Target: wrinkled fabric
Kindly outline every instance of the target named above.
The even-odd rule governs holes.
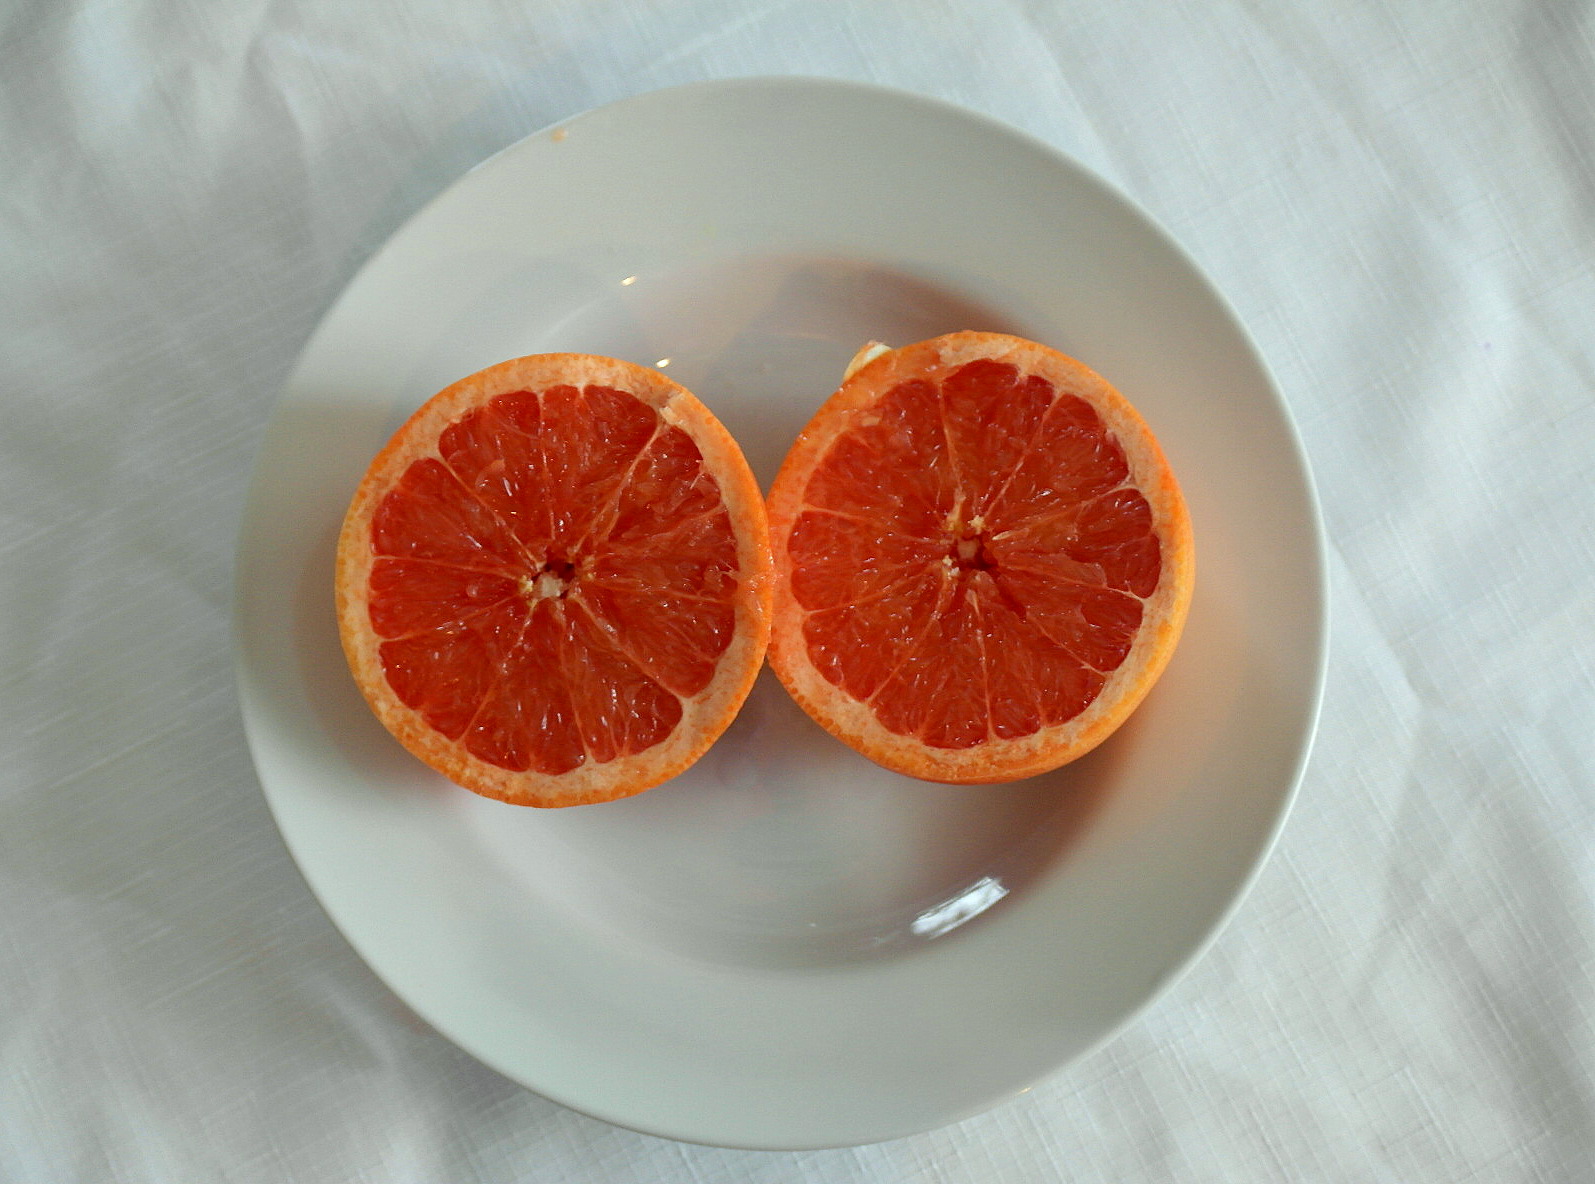
[[[830,1181],[1575,1180],[1595,1161],[1595,729],[1591,729],[1595,555],[1595,9],[1560,3],[1032,4],[564,2],[468,5],[409,0],[373,7],[64,0],[0,9],[0,747],[0,1179],[11,1181]],[[1069,151],[1141,203],[1186,247],[1245,321],[1285,393],[1315,471],[1329,540],[1333,648],[1320,734],[1296,807],[1251,893],[1195,968],[1105,1047],[1000,1108],[952,1127],[876,1147],[795,1154],[711,1150],[635,1134],[566,1110],[486,1070],[417,1020],[357,958],[320,911],[277,835],[253,772],[231,682],[231,570],[249,471],[281,384],[318,319],[363,260],[415,210],[474,163],[541,126],[622,96],[705,77],[801,72],[884,83],[968,105]]]

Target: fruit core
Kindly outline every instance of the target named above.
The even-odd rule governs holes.
[[[521,580],[521,592],[529,602],[546,599],[561,599],[571,591],[577,575],[577,567],[566,560],[552,557],[545,560],[534,575],[523,576]]]

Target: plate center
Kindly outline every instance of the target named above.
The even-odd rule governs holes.
[[[1101,803],[1105,781],[1093,757],[1043,778],[999,786],[942,786],[897,776],[859,757],[808,720],[766,669],[736,722],[701,761],[682,776],[632,799],[559,811],[531,811],[462,796],[459,803],[470,833],[521,893],[617,940],[643,942],[709,961],[771,967],[838,964],[902,952],[948,936],[1024,891],[1062,858]]]

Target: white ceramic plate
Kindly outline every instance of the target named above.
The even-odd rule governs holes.
[[[1306,758],[1323,674],[1325,625],[1320,532],[1306,468],[1285,409],[1240,326],[1182,253],[1126,201],[1055,150],[986,119],[922,98],[826,80],[765,79],[706,83],[621,101],[529,138],[472,171],[415,217],[369,262],[319,328],[288,385],[263,450],[241,541],[238,600],[239,675],[244,716],[263,786],[296,860],[331,916],[371,967],[422,1016],[474,1056],[545,1096],[619,1124],[691,1141],[771,1149],[856,1144],[932,1129],[1011,1097],[1101,1042],[1193,958],[1233,906],[1271,843]],[[510,356],[553,350],[599,352],[665,368],[717,411],[767,483],[792,438],[866,339],[903,343],[964,327],[1010,331],[1054,345],[1104,373],[1141,409],[1165,445],[1191,503],[1199,555],[1197,591],[1183,643],[1163,680],[1130,724],[1093,755],[1052,775],[1005,787],[948,788],[913,782],[874,768],[811,725],[766,673],[734,726],[691,772],[634,800],[557,812],[519,810],[456,790],[411,759],[373,720],[344,669],[332,611],[332,551],[343,508],[371,456],[408,411],[453,379]]]

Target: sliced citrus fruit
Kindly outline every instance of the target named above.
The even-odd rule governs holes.
[[[1188,512],[1163,453],[1142,418],[1101,376],[1055,350],[1008,335],[964,331],[895,350],[869,346],[794,443],[768,498],[777,582],[769,662],[794,699],[822,726],[883,767],[918,778],[964,783],[1005,781],[1044,772],[1083,755],[1114,731],[1142,700],[1171,657],[1186,615],[1195,570]]]
[[[411,752],[461,786],[511,803],[559,807],[637,794],[684,770],[727,728],[754,682],[768,639],[770,582],[768,536],[761,493],[737,445],[702,402],[660,373],[622,361],[573,353],[515,359],[469,376],[426,401],[375,458],[353,497],[338,543],[336,589],[341,638],[354,677],[379,719]]]

